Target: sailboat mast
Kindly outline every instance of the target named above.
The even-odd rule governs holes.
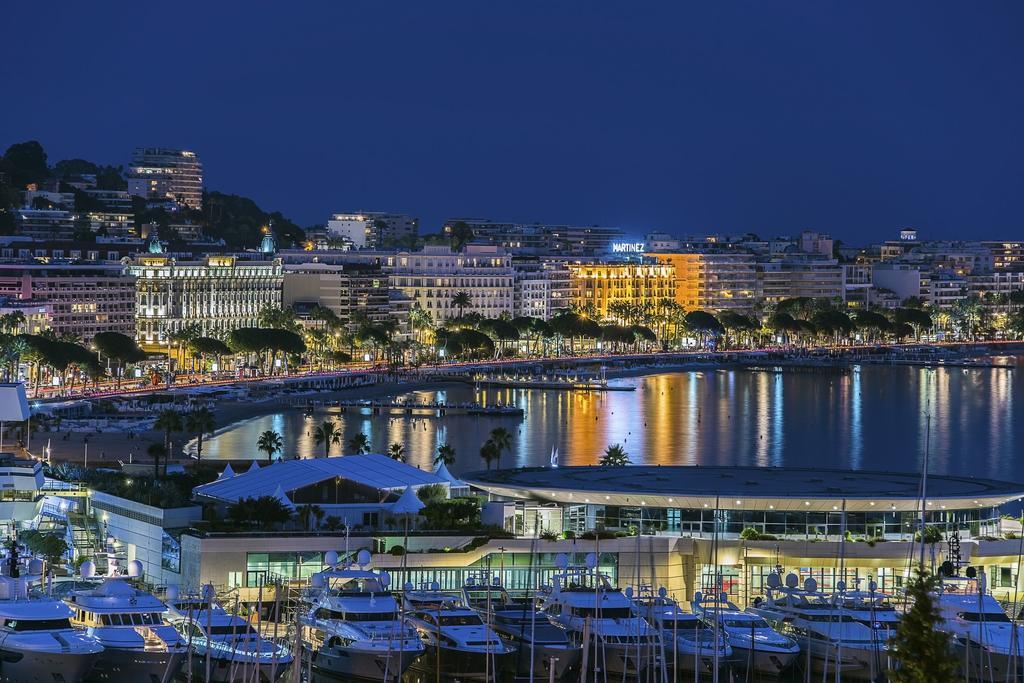
[[[927,480],[929,464],[930,448],[930,427],[931,417],[930,412],[926,416],[925,450],[922,470],[921,489],[920,532],[919,571],[923,573],[925,565],[925,547],[927,499]]]

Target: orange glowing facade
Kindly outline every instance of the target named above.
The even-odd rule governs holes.
[[[573,304],[579,307],[593,307],[597,318],[610,318],[608,306],[614,302],[623,302],[635,305],[656,308],[661,300],[674,298],[675,276],[671,264],[643,264],[622,262],[624,263],[577,263],[569,264],[571,276]]]

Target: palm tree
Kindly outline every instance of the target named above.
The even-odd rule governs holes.
[[[496,444],[492,440],[488,439],[480,449],[480,457],[485,460],[487,469],[490,470],[492,460],[497,460],[500,456],[500,452]]]
[[[188,432],[196,435],[197,441],[196,456],[197,462],[201,462],[204,435],[212,432],[216,427],[215,419],[212,411],[206,407],[202,407],[186,413],[185,420],[185,428]]]
[[[389,447],[389,456],[393,459],[400,462],[405,462],[405,448],[400,442],[394,442]]]
[[[619,467],[631,464],[631,461],[627,453],[620,444],[609,445],[605,453],[601,458],[599,464],[603,466],[614,467]]]
[[[172,409],[165,409],[160,412],[158,417],[154,424],[155,429],[164,431],[164,453],[165,457],[164,468],[164,473],[166,476],[167,461],[170,457],[172,451],[171,446],[171,436],[173,432],[180,432],[183,428],[183,424],[180,411]]]
[[[257,449],[267,453],[268,463],[273,463],[273,454],[283,451],[283,440],[281,435],[275,431],[271,430],[266,430],[259,435],[257,442]]]
[[[370,449],[370,445],[368,437],[364,433],[360,432],[347,441],[347,448],[353,454],[363,454],[368,453]]]
[[[452,305],[459,309],[459,316],[460,318],[464,316],[464,310],[473,304],[469,293],[463,290],[459,290],[452,298]]]
[[[505,427],[496,427],[490,433],[490,439],[494,444],[496,448],[496,468],[500,469],[500,457],[503,451],[511,449],[512,443],[512,435]]]
[[[322,424],[315,429],[313,434],[316,445],[324,444],[325,450],[325,457],[329,457],[329,452],[331,445],[340,444],[342,439],[342,435],[335,422],[326,419]]]
[[[447,467],[454,464],[456,454],[454,449],[449,443],[444,443],[439,446],[434,461],[434,465],[437,466],[443,464]]]
[[[164,445],[158,442],[149,445],[146,452],[153,458],[154,468],[154,480],[159,478],[160,474],[160,469],[159,467],[161,458],[166,455],[166,449]]]

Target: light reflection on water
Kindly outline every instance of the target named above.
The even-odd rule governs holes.
[[[373,452],[385,452],[392,442],[404,443],[409,464],[429,468],[438,444],[450,441],[457,453],[456,473],[483,468],[478,451],[493,427],[504,426],[513,433],[513,449],[502,457],[501,466],[547,465],[552,447],[559,448],[561,463],[568,465],[594,464],[609,444],[622,443],[634,463],[835,467],[917,471],[923,459],[927,417],[931,413],[931,471],[1024,481],[1024,458],[1015,458],[1019,444],[1024,443],[1024,415],[1015,414],[1014,393],[1024,391],[1023,369],[937,369],[867,366],[844,375],[719,371],[676,372],[615,380],[636,387],[635,392],[571,393],[548,391],[486,390],[475,393],[471,386],[447,385],[443,390],[414,392],[416,399],[515,403],[526,410],[524,419],[453,416],[442,418],[342,413],[337,409],[320,409],[308,420],[299,408],[252,418],[206,440],[203,456],[213,458],[261,458],[255,446],[259,433],[270,428],[285,435],[286,457],[315,457],[324,453],[312,440],[313,428],[329,415],[338,420],[347,439],[361,431],[369,436]]]

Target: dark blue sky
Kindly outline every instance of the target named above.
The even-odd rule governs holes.
[[[52,162],[69,156],[123,164],[135,145],[184,146],[202,154],[209,188],[245,194],[306,224],[324,221],[331,211],[363,208],[419,214],[428,232],[450,215],[621,225],[636,233],[656,228],[678,233],[712,230],[782,235],[813,227],[854,243],[893,237],[900,226],[918,226],[923,238],[967,236],[1024,237],[1024,2],[869,2],[537,3],[220,3],[13,3],[4,8],[0,60],[0,146],[35,137],[45,144]]]

